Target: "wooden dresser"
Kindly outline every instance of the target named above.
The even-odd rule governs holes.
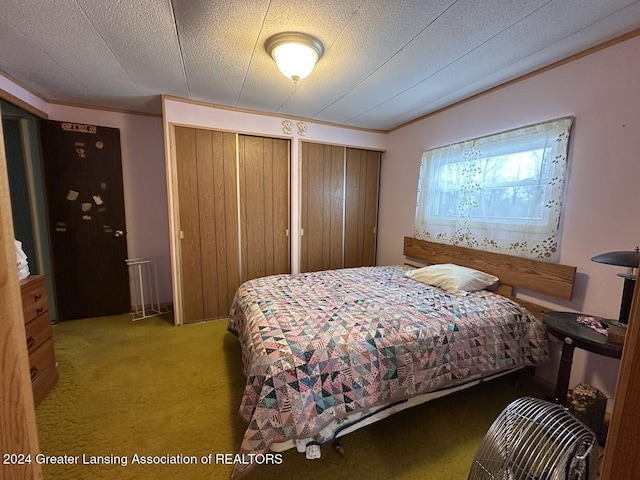
[[[31,275],[20,282],[26,334],[26,339],[29,357],[30,370],[35,406],[39,403],[53,387],[58,379],[53,343],[51,321],[48,309],[48,293],[44,275]]]

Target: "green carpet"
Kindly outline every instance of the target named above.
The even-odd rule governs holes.
[[[176,455],[201,457],[211,454],[233,454],[238,450],[246,426],[237,413],[244,385],[239,345],[236,337],[226,332],[226,321],[214,321],[179,327],[173,326],[169,315],[132,322],[128,315],[62,322],[54,327],[54,341],[60,377],[58,384],[36,409],[41,452],[49,462],[77,457],[78,464],[43,464],[44,480],[89,479],[229,479],[232,469],[230,465],[217,464],[175,465],[151,465],[131,464],[132,457]],[[499,379],[397,414],[380,422],[343,437],[344,457],[324,446],[321,460],[307,460],[295,451],[284,452],[282,465],[259,466],[248,475],[249,479],[317,479],[338,478],[454,480],[466,478],[477,448],[491,422],[510,401],[518,397],[538,393],[526,382],[516,387],[511,379]],[[88,463],[92,456],[113,459],[125,457],[127,466],[83,464],[82,455]]]

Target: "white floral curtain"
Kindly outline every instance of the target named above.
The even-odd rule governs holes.
[[[567,158],[569,138],[573,117],[567,117],[430,150],[424,153],[421,162],[414,234],[416,238],[527,257],[555,261],[559,261],[561,211],[567,172]]]

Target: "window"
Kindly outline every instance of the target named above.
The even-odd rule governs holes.
[[[414,235],[418,238],[439,242],[507,253],[527,257],[557,261],[559,257],[559,226],[567,167],[567,153],[572,116],[427,151],[423,155],[421,163]]]

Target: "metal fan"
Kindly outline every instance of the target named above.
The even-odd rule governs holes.
[[[596,434],[560,405],[531,397],[525,397],[516,400],[507,406],[490,427],[480,445],[470,471],[468,480],[595,480],[597,476],[598,458],[598,448]]]

